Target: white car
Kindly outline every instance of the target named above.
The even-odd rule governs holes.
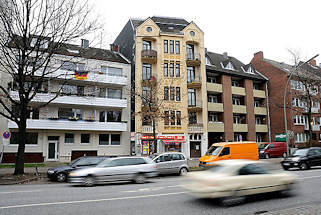
[[[226,199],[235,197],[242,197],[255,194],[279,191],[288,191],[294,188],[296,181],[296,176],[290,173],[280,170],[273,170],[269,164],[261,161],[239,160],[226,160],[222,161],[218,161],[214,167],[205,171],[195,172],[187,174],[187,183],[182,186],[196,196],[202,198],[213,198]]]

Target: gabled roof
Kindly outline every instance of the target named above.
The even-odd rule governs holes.
[[[244,77],[252,79],[266,80],[265,78],[256,71],[255,71],[253,67],[252,67],[254,71],[254,74],[250,73],[246,73],[242,68],[242,67],[247,66],[248,69],[249,65],[250,64],[246,65],[242,63],[242,62],[235,58],[230,56],[225,56],[221,54],[211,52],[207,52],[206,55],[211,63],[213,65],[206,65],[206,70],[209,71],[218,72],[229,75],[234,76]],[[233,70],[222,68],[221,63],[222,63],[224,67],[229,63],[230,61],[235,69]]]

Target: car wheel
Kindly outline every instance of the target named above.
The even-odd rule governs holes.
[[[232,196],[220,198],[219,201],[220,205],[224,206],[225,207],[233,206],[238,205],[239,205],[245,202],[246,197],[245,196],[233,195]]]
[[[92,176],[88,176],[86,177],[85,177],[82,184],[87,187],[90,187],[95,185],[95,181],[93,177]]]
[[[287,153],[285,151],[282,155],[283,158],[286,158],[287,157]]]
[[[301,170],[305,170],[309,169],[309,167],[307,163],[306,162],[302,162],[299,167],[300,167]]]
[[[145,183],[146,178],[144,174],[139,174],[135,177],[134,182],[138,184],[142,184]]]
[[[58,173],[57,177],[57,181],[60,182],[65,182],[67,178],[66,174],[64,173]]]
[[[188,172],[187,168],[183,167],[182,167],[179,172],[179,175],[184,176],[188,173]]]
[[[268,159],[270,158],[270,155],[269,154],[265,154],[265,158]]]
[[[290,168],[287,166],[282,166],[284,170],[288,170]]]

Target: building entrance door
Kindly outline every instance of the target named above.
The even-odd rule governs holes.
[[[49,141],[48,144],[47,159],[49,161],[56,161],[58,157],[57,155],[58,151],[58,141]]]
[[[190,157],[193,158],[197,158],[201,157],[201,141],[190,141]]]

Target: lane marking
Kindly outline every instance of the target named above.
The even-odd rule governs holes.
[[[44,190],[27,190],[23,191],[8,191],[0,192],[0,194],[8,194],[23,193],[28,193],[37,192],[41,192]]]
[[[157,191],[168,188],[180,187],[180,185],[174,185],[170,186],[167,186],[157,187],[143,188],[135,190],[121,191],[122,192],[130,193],[137,192],[146,192]]]
[[[54,202],[40,203],[30,204],[18,205],[4,206],[0,207],[0,209],[23,208],[26,207],[45,206],[54,205],[70,204],[83,203],[99,202],[110,201],[122,200],[133,199],[143,198],[154,197],[164,196],[175,195],[185,194],[183,193],[188,193],[189,192],[184,191],[186,192],[177,192],[171,193],[157,194],[145,195],[137,196],[125,197],[121,197],[102,199],[83,200],[74,201],[70,201]]]
[[[320,178],[321,176],[310,176],[306,177],[298,178],[300,180],[307,179],[316,178]]]

